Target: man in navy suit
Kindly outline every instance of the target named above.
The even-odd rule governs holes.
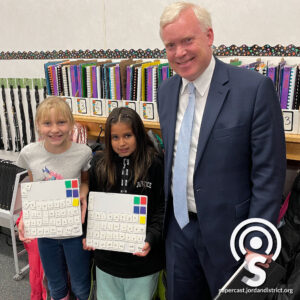
[[[166,209],[165,224],[167,267],[167,282],[168,300],[181,299],[209,299],[215,296],[237,267],[237,263],[232,256],[230,248],[230,237],[235,227],[242,221],[249,218],[263,218],[275,224],[279,211],[286,170],[285,145],[282,115],[278,98],[272,81],[267,77],[252,71],[225,64],[212,55],[212,48],[214,36],[210,16],[206,10],[194,4],[188,3],[173,3],[166,8],[161,17],[160,24],[160,34],[166,48],[168,61],[177,74],[162,83],[158,92],[158,109],[163,140],[165,148],[165,181]],[[196,90],[195,94],[196,100],[189,154],[187,178],[182,178],[182,182],[187,181],[187,205],[189,220],[187,225],[181,228],[174,217],[173,202],[173,186],[174,165],[180,128],[189,98],[187,88],[188,82],[193,82]]]

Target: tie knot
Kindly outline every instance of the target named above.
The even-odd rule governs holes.
[[[189,82],[188,85],[188,90],[189,94],[193,94],[195,89],[195,87],[193,83],[194,82]]]

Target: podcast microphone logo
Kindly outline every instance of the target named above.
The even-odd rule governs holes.
[[[247,235],[250,233],[254,235],[255,232],[260,232],[266,237],[267,241],[267,246],[265,252],[268,256],[270,253],[274,253],[272,258],[275,262],[280,252],[281,248],[281,238],[279,233],[275,226],[267,220],[260,218],[250,218],[240,223],[234,230],[231,236],[230,243],[230,247],[232,254],[238,262],[241,258],[238,254],[235,248],[236,240],[240,230],[243,230],[238,240],[238,247],[243,257],[247,252],[244,246],[244,241]],[[261,285],[265,282],[266,277],[266,273],[263,269],[256,266],[256,262],[265,263],[267,259],[261,255],[253,255],[245,266],[245,268],[253,274],[255,274],[254,278],[249,278],[245,276],[241,279],[245,284],[251,287],[257,287]],[[261,249],[263,242],[261,236],[254,236],[250,240],[250,245],[253,250]],[[276,250],[272,252],[274,240],[269,232],[272,232],[275,238],[276,242]],[[248,224],[260,224],[260,226],[256,225],[251,226]],[[265,229],[261,224],[265,225],[269,230]],[[244,230],[242,228],[246,226]]]

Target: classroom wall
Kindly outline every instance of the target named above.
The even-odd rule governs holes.
[[[159,19],[165,5],[176,1],[168,0],[133,0],[129,1],[121,0],[53,0],[1,0],[0,5],[0,33],[1,39],[0,52],[25,51],[81,50],[120,49],[163,49],[164,47],[159,37]],[[202,3],[212,15],[215,37],[214,46],[225,44],[226,46],[234,44],[238,46],[245,44],[249,46],[256,44],[261,46],[267,44],[274,46],[278,44],[285,45],[293,44],[299,47],[300,43],[300,28],[298,24],[298,14],[300,2],[296,0],[263,0],[240,1],[236,0],[204,0],[191,2]],[[7,61],[0,60],[0,77],[43,77],[42,62],[38,61],[11,60]]]
[[[0,5],[0,52],[35,51],[72,50],[128,49],[160,49],[164,48],[159,36],[159,18],[165,6],[176,1],[168,0],[40,0],[1,0]],[[299,0],[252,0],[248,1],[232,0],[221,0],[215,1],[209,0],[195,1],[190,2],[203,4],[211,14],[215,36],[214,45],[218,47],[223,44],[227,46],[234,44],[239,46],[244,44],[250,46],[257,44],[261,46],[267,44],[274,46],[278,44],[285,45],[293,44],[296,46],[300,46],[300,26],[298,26],[298,15],[300,4]],[[6,60],[0,59],[0,77],[14,77],[34,78],[44,77],[43,65],[46,60]],[[9,153],[9,158],[17,157],[15,153]],[[0,152],[0,158],[4,154]]]
[[[0,21],[1,51],[15,51],[83,49],[136,49],[157,48],[162,49],[163,45],[158,35],[159,27],[159,19],[165,5],[176,1],[168,0],[81,0],[2,0],[0,4]],[[300,35],[300,28],[298,24],[298,15],[300,4],[298,0],[288,0],[284,1],[278,0],[252,0],[248,1],[232,0],[221,0],[215,1],[204,0],[191,2],[202,3],[208,10],[212,16],[215,33],[215,45],[268,44],[273,45],[280,44],[284,45],[293,44],[299,45]]]

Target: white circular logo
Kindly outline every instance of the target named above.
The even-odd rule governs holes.
[[[280,252],[281,248],[281,238],[279,233],[275,226],[270,222],[264,219],[260,218],[250,218],[240,223],[234,230],[231,236],[230,243],[230,248],[233,255],[236,260],[239,261],[241,257],[238,254],[235,248],[236,240],[238,234],[241,229],[245,226],[251,223],[255,223],[264,224],[274,234],[276,241],[276,249],[272,258],[275,262]],[[251,232],[262,232],[267,239],[268,243],[267,247],[264,253],[268,255],[271,253],[273,246],[273,239],[269,231],[263,227],[255,225],[256,226],[249,226],[241,232],[238,242],[238,246],[240,251],[245,256],[246,252],[244,245],[244,240],[247,235]],[[261,237],[262,236],[255,236],[250,239],[250,246],[255,250],[260,249],[263,243]]]

